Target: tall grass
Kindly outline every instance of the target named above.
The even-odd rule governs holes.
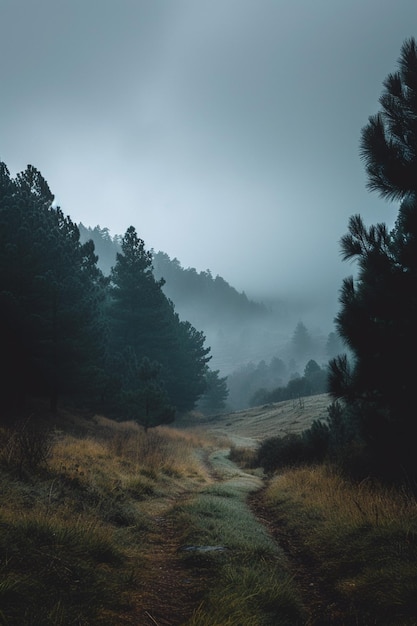
[[[347,613],[346,624],[416,624],[417,610],[417,503],[414,497],[404,491],[387,488],[368,480],[356,485],[348,481],[331,468],[324,466],[289,470],[273,479],[266,492],[265,501],[274,511],[278,524],[283,524],[297,538],[305,557],[312,558],[319,566],[319,573],[327,587]]]
[[[171,428],[156,428],[146,433],[134,423],[118,423],[99,417],[78,435],[65,433],[65,426],[48,440],[48,454],[37,465],[26,462],[22,446],[16,453],[14,432],[0,430],[0,490],[3,496],[0,518],[0,623],[9,626],[56,626],[98,624],[103,625],[130,624],[139,610],[141,578],[144,574],[147,549],[147,534],[152,523],[150,501],[161,501],[194,485],[201,485],[208,481],[208,469],[199,459],[198,450],[204,442],[197,434],[189,435]]]

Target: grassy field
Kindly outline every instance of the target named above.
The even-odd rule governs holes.
[[[252,509],[285,552],[306,612],[305,625],[333,624],[354,625],[382,624],[392,626],[417,625],[417,503],[415,497],[405,489],[388,488],[369,479],[358,484],[345,480],[333,466],[323,465],[296,469],[288,468],[270,479],[264,478],[264,487],[248,496]],[[265,438],[299,431],[308,427],[314,419],[325,419],[330,401],[326,394],[297,401],[289,401],[201,420],[208,432],[228,437],[232,443],[233,458],[245,464],[253,459],[252,449]]]
[[[264,438],[305,428],[315,419],[326,416],[327,395],[276,404],[213,418],[190,415],[173,426],[144,430],[132,422],[117,423],[100,416],[86,418],[64,412],[47,428],[27,422],[16,428],[0,428],[0,624],[6,626],[125,626],[252,626],[344,624],[412,625],[417,623],[417,504],[406,491],[390,490],[368,480],[357,486],[345,480],[329,466],[291,469],[267,479],[259,469],[239,467],[230,460],[230,450],[241,451],[235,458],[252,458],[254,447]]]

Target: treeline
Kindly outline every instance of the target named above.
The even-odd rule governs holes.
[[[165,292],[167,296],[173,300],[178,308],[186,314],[192,314],[198,321],[200,326],[204,327],[215,324],[220,327],[240,326],[248,321],[265,318],[268,313],[266,306],[260,303],[250,300],[244,292],[239,292],[219,275],[213,277],[209,269],[199,272],[194,268],[183,268],[177,258],[172,259],[165,253],[161,251],[154,254],[154,264],[156,276],[166,278]]]
[[[350,350],[351,358],[341,354],[329,362],[329,390],[334,399],[327,423],[315,422],[310,429],[299,435],[293,435],[264,442],[259,451],[259,459],[265,469],[272,470],[283,465],[322,461],[327,458],[337,462],[354,477],[361,478],[371,475],[390,480],[406,480],[409,487],[417,491],[417,422],[415,408],[415,366],[417,339],[417,117],[417,47],[414,39],[404,41],[399,62],[399,71],[388,76],[380,99],[381,109],[362,130],[361,151],[368,177],[368,187],[387,199],[400,202],[397,219],[391,232],[382,222],[367,228],[358,214],[350,218],[348,233],[340,240],[344,260],[357,260],[358,276],[344,279],[340,297],[341,308],[336,320],[337,330]]]
[[[300,320],[295,328],[287,343],[277,348],[277,356],[273,357],[269,362],[262,360],[257,363],[250,362],[241,366],[228,375],[227,380],[229,392],[228,405],[234,410],[238,410],[253,406],[327,392],[328,360],[343,352],[344,346],[340,336],[335,332],[329,333],[327,337],[315,336]]]
[[[154,277],[165,281],[162,287],[163,292],[173,303],[181,319],[187,319],[196,327],[202,329],[209,342],[216,367],[226,375],[229,390],[228,408],[234,410],[247,407],[253,394],[260,388],[271,390],[288,383],[291,378],[299,378],[307,362],[312,359],[321,364],[344,350],[340,339],[334,331],[326,337],[310,331],[301,320],[296,326],[291,337],[288,327],[292,316],[286,310],[285,301],[275,302],[273,310],[261,302],[256,302],[248,298],[244,292],[240,293],[220,276],[214,277],[209,270],[199,272],[194,268],[184,268],[177,258],[171,259],[164,251],[152,252]],[[87,227],[79,223],[81,242],[93,240],[98,258],[98,265],[105,275],[109,275],[121,246],[121,235],[112,236],[107,228]],[[276,367],[276,359],[285,362],[284,369]],[[276,352],[268,365],[263,358]]]
[[[5,163],[0,163],[0,325],[4,371],[1,381],[1,408],[6,412],[22,410],[33,398],[48,399],[51,411],[56,411],[59,401],[103,411],[115,417],[132,418],[148,426],[173,420],[176,412],[190,410],[207,391],[221,404],[227,394],[224,381],[208,367],[210,348],[205,346],[205,336],[187,321],[181,321],[172,303],[162,291],[164,281],[154,277],[151,254],[132,226],[119,241],[120,247],[109,275],[105,276],[98,266],[94,244],[90,239],[81,244],[79,228],[53,204],[54,198],[47,183],[38,170],[31,166],[12,179]]]
[[[328,368],[319,366],[316,361],[310,360],[306,365],[303,376],[297,376],[293,378],[285,385],[276,387],[270,391],[263,388],[258,389],[252,396],[250,400],[250,406],[258,406],[262,404],[274,403],[292,399],[298,399],[307,396],[320,394],[328,392]]]

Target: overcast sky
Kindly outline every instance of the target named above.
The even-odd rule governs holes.
[[[305,291],[337,295],[342,277],[352,273],[352,267],[340,261],[339,239],[346,231],[349,215],[360,212],[367,224],[382,220],[391,225],[398,209],[365,190],[366,179],[358,152],[360,132],[370,115],[377,112],[382,83],[388,73],[395,70],[403,39],[417,35],[417,0],[129,0],[0,0],[0,56],[1,78],[0,156],[14,175],[31,163],[43,173],[65,214],[87,226],[108,227],[112,234],[123,234],[129,225],[134,225],[147,246],[178,258],[184,267],[208,268],[248,295]]]

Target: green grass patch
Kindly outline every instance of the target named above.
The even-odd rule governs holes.
[[[202,571],[210,581],[209,589],[202,602],[186,626],[201,626],[219,624],[226,626],[276,626],[276,624],[292,626],[303,623],[303,609],[289,572],[284,554],[262,526],[255,520],[245,501],[249,492],[260,487],[260,480],[240,471],[226,458],[226,454],[216,453],[214,460],[216,472],[220,470],[225,478],[224,482],[207,487],[195,498],[186,505],[177,508],[175,512],[177,524],[184,529],[183,546],[196,548],[190,551],[184,550],[183,557],[190,567]],[[206,547],[219,548],[205,551]]]

